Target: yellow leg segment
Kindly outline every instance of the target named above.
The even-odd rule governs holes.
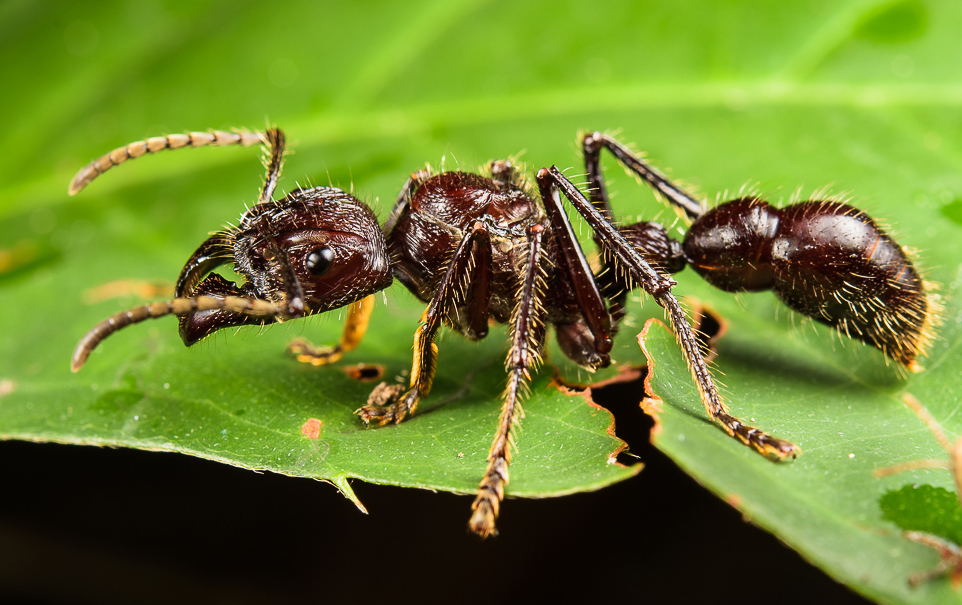
[[[313,345],[305,339],[296,339],[289,344],[288,350],[299,362],[311,364],[317,366],[333,363],[341,359],[344,353],[351,351],[359,345],[366,333],[374,306],[374,294],[350,305],[347,317],[341,337],[337,345],[333,347],[327,346],[320,347]]]

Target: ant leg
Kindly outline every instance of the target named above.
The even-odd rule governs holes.
[[[263,133],[246,131],[228,132],[215,130],[208,132],[191,132],[187,134],[176,134],[150,138],[144,141],[136,141],[125,146],[117,148],[92,161],[78,172],[72,180],[68,189],[69,196],[78,193],[97,177],[113,167],[135,158],[167,149],[176,149],[189,146],[194,147],[236,145],[247,146],[267,142]]]
[[[509,482],[508,466],[510,462],[510,451],[513,446],[512,428],[523,416],[520,400],[530,378],[529,370],[538,365],[545,335],[544,327],[545,313],[542,297],[544,285],[542,281],[540,259],[544,225],[535,225],[529,228],[529,253],[519,297],[512,318],[512,345],[506,361],[509,374],[497,430],[488,458],[488,465],[472,506],[473,513],[469,523],[470,530],[483,538],[496,533],[495,523],[504,494],[504,488]]]
[[[475,246],[469,264],[469,268],[464,274],[466,279],[461,288],[463,302],[468,323],[466,329],[462,328],[463,335],[470,340],[481,340],[487,336],[489,329],[489,313],[492,291],[492,250],[489,244]]]
[[[593,206],[611,223],[613,218],[600,166],[600,152],[603,147],[608,149],[622,165],[640,177],[672,204],[680,208],[691,218],[696,218],[705,212],[705,207],[640,158],[625,146],[609,135],[596,132],[584,136],[582,142],[583,152],[589,185],[589,195]]]
[[[382,396],[372,397],[368,404],[355,412],[367,425],[373,421],[380,426],[391,422],[399,423],[409,414],[413,414],[421,398],[427,395],[431,388],[436,370],[437,348],[434,340],[449,305],[455,299],[455,291],[467,269],[473,245],[477,240],[479,246],[491,246],[486,225],[479,221],[463,237],[455,251],[428,307],[423,314],[414,339],[414,355],[409,389],[392,403],[384,404]],[[388,402],[395,398],[393,394],[387,398]]]
[[[333,347],[320,347],[313,345],[305,339],[296,339],[289,344],[287,351],[296,357],[297,361],[317,366],[336,362],[346,353],[356,348],[360,343],[365,335],[374,306],[374,294],[350,305],[342,334],[338,343]]]
[[[543,170],[538,173],[537,180],[542,200],[550,221],[560,253],[562,268],[573,285],[579,308],[590,331],[594,338],[596,352],[605,358],[612,347],[612,329],[610,316],[586,258],[560,201],[558,190],[548,178],[542,174]]]
[[[619,264],[627,269],[635,280],[666,310],[709,417],[720,424],[726,432],[767,457],[778,459],[797,455],[799,448],[789,442],[772,437],[732,416],[721,399],[704,359],[686,313],[671,292],[675,282],[654,270],[623,236],[556,167],[540,169],[537,178],[542,187],[558,188],[595,231],[599,233],[606,249],[612,253]]]

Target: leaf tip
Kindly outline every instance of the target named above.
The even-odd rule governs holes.
[[[369,514],[368,511],[356,495],[351,487],[347,476],[339,476],[332,481],[333,485],[348,499],[364,514]]]

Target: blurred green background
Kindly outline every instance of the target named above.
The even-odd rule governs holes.
[[[192,150],[144,159],[117,169],[76,198],[66,197],[66,184],[81,165],[114,147],[162,133],[278,124],[293,145],[281,189],[308,183],[348,186],[384,213],[406,175],[426,162],[464,168],[517,153],[530,166],[580,167],[575,133],[591,128],[615,131],[712,201],[716,193],[754,184],[775,200],[788,198],[796,186],[856,192],[859,205],[895,225],[901,243],[922,251],[922,263],[948,296],[958,288],[962,207],[962,61],[962,5],[949,0],[754,2],[742,1],[507,3],[485,2],[336,3],[176,2],[5,2],[0,5],[0,116],[0,378],[36,376],[34,388],[64,380],[70,345],[98,313],[78,307],[83,289],[117,278],[172,279],[204,234],[233,219],[255,197],[262,173],[250,149]],[[542,502],[511,502],[519,513],[502,521],[503,537],[481,544],[461,534],[466,499],[356,485],[373,516],[362,517],[330,488],[276,476],[259,476],[206,462],[148,453],[8,442],[0,445],[10,475],[0,519],[0,591],[41,601],[168,601],[186,594],[205,601],[270,601],[375,596],[397,600],[520,598],[523,587],[534,585],[543,597],[743,600],[747,591],[787,602],[856,599],[721,505],[645,445],[644,433],[630,444],[649,466],[637,479],[598,493]],[[672,214],[628,178],[609,168],[617,210],[671,222]],[[959,308],[950,297],[940,355],[957,343]],[[681,293],[715,297],[699,280],[685,274]],[[948,384],[941,417],[950,417],[957,387]],[[725,315],[749,314],[735,301],[721,301]],[[405,294],[390,294],[391,303],[410,306]],[[326,322],[320,333],[337,334],[336,322]],[[62,588],[49,582],[53,574],[67,579]]]

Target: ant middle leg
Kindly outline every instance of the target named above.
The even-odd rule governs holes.
[[[513,440],[512,428],[523,416],[520,399],[528,385],[531,370],[540,363],[545,334],[545,320],[546,314],[542,298],[544,287],[541,275],[541,249],[545,226],[537,224],[529,227],[529,252],[523,275],[521,289],[511,320],[511,347],[506,362],[508,370],[508,383],[503,396],[503,402],[497,430],[488,457],[488,464],[472,507],[473,513],[469,522],[470,530],[483,538],[497,533],[495,523],[509,478],[508,468]]]
[[[368,405],[362,407],[355,412],[368,425],[372,422],[380,426],[391,422],[399,423],[409,414],[413,414],[421,398],[429,394],[435,374],[438,350],[434,340],[450,305],[455,301],[457,289],[468,270],[474,243],[477,242],[479,249],[490,245],[490,239],[486,225],[478,220],[462,238],[453,255],[429,305],[422,316],[414,338],[414,356],[412,365],[410,386],[407,391],[395,399],[394,393],[386,398],[382,390],[376,388]]]
[[[559,189],[597,234],[605,249],[612,254],[616,263],[628,270],[634,280],[666,310],[709,417],[720,424],[727,433],[769,458],[780,459],[796,456],[800,449],[789,442],[775,438],[754,427],[748,425],[731,415],[721,398],[714,383],[690,324],[689,318],[670,290],[676,283],[668,277],[660,275],[584,195],[555,167],[540,169],[537,177],[546,208],[553,221],[568,220],[566,214],[554,204],[547,201],[557,199],[557,194],[551,190]]]
[[[644,161],[635,153],[609,135],[598,132],[592,132],[583,136],[581,141],[588,185],[588,197],[595,208],[612,224],[616,220],[610,204],[600,162],[601,149],[607,148],[626,169],[643,180],[676,207],[681,208],[689,218],[696,218],[705,212],[703,205]],[[641,249],[646,259],[664,273],[675,273],[685,266],[681,246],[668,238],[667,233],[656,223],[645,222],[623,226],[618,229],[635,245],[645,242]],[[592,237],[601,251],[601,270],[596,275],[600,288],[609,302],[609,309],[615,328],[627,312],[628,279],[611,254],[605,252],[607,248],[600,233],[596,231]]]

